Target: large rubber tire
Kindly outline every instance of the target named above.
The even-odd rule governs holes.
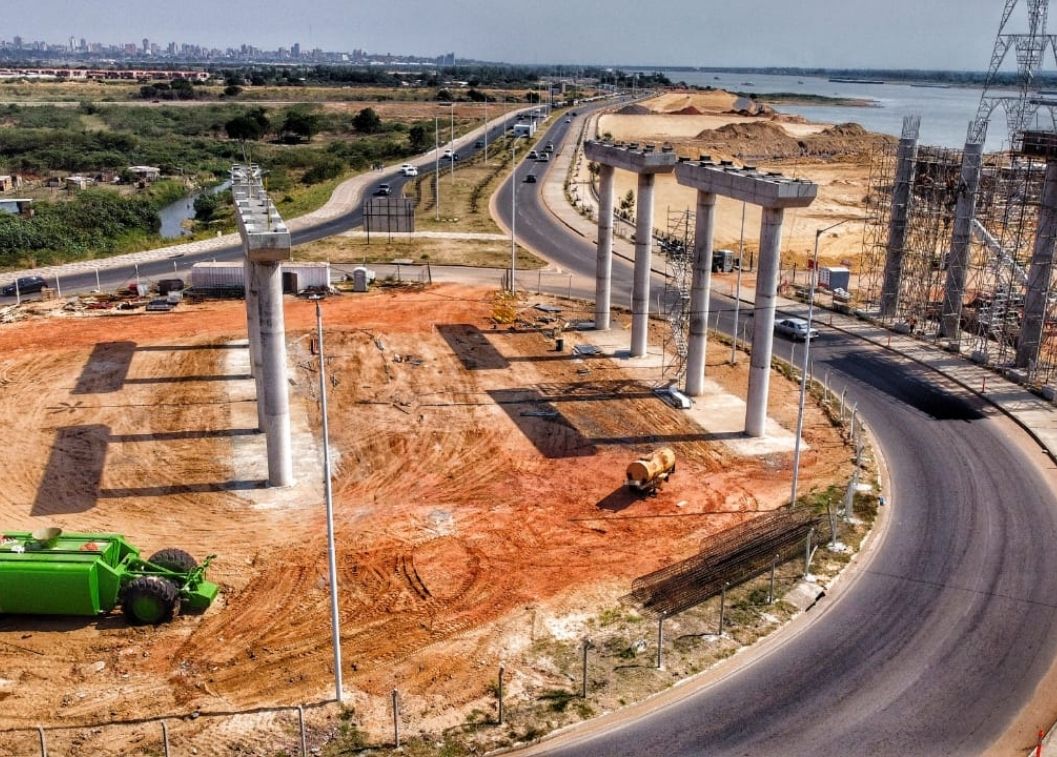
[[[176,607],[178,595],[177,589],[171,582],[155,576],[141,576],[130,582],[124,589],[121,608],[131,624],[138,625],[157,625],[171,619]]]
[[[163,568],[176,572],[185,573],[195,569],[198,565],[196,561],[191,555],[184,551],[176,548],[166,548],[157,552],[148,559],[149,562]]]

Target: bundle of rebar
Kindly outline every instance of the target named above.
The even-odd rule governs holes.
[[[709,538],[702,543],[700,552],[692,557],[636,579],[627,598],[640,606],[644,613],[653,617],[668,616],[687,610],[718,594],[723,590],[762,574],[775,564],[802,553],[806,538],[820,523],[819,515],[804,509],[784,509],[764,514]]]

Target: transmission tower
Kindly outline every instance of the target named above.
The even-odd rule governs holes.
[[[1023,131],[1028,128],[1057,131],[1057,98],[1051,93],[1039,93],[1035,80],[1049,52],[1057,59],[1057,35],[1047,34],[1046,27],[1050,0],[1005,0],[1000,23],[977,115],[970,127],[969,140],[982,139],[986,125],[995,109],[1001,106],[1006,117],[1010,148],[1016,144]],[[1017,67],[1016,94],[1002,94],[998,88],[1000,71],[1011,49],[1014,53]],[[1024,33],[1013,33],[1010,28],[1012,15],[1018,5],[1026,8],[1028,16],[1028,31]]]

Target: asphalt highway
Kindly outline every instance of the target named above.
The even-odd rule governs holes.
[[[843,755],[976,754],[993,748],[1028,702],[1048,694],[1037,689],[1057,655],[1057,519],[1053,467],[1040,449],[998,411],[967,392],[941,383],[936,374],[887,352],[825,327],[812,347],[816,376],[828,370],[830,385],[846,388],[883,453],[891,480],[888,530],[867,565],[837,601],[824,600],[814,611],[821,619],[723,680],[646,714],[616,713],[541,745],[541,752],[560,755]],[[525,184],[519,169],[517,238],[568,271],[594,276],[595,246],[555,220],[539,199],[539,184]],[[614,257],[614,304],[629,303],[632,268],[628,261]],[[713,294],[713,308],[721,310],[720,327],[730,333],[733,305],[729,299]],[[502,187],[495,207],[509,227],[510,181]],[[568,125],[559,123],[544,137],[558,144],[567,138]],[[1038,721],[1023,735],[1025,747],[1033,742],[1034,728],[1051,724]],[[788,356],[792,344],[776,338],[775,352]]]
[[[176,271],[183,276],[195,262],[240,260],[243,254],[241,244],[235,244],[228,247],[195,254],[177,254],[170,258],[142,263],[136,268],[132,265],[99,270],[99,284],[104,292],[133,284],[137,275],[144,281],[174,276]],[[359,227],[363,222],[363,209],[361,204],[345,215],[294,233],[291,238],[295,246],[315,241]],[[61,284],[64,294],[89,292],[97,288],[96,273],[90,269],[80,273],[62,277]],[[397,169],[375,173],[375,185],[389,183],[394,196],[399,195],[407,179]],[[435,162],[431,153],[429,157],[408,160],[422,172],[434,172]],[[461,160],[467,159],[483,149],[470,144],[458,151]],[[506,124],[494,126],[489,132],[488,144],[502,136],[506,130]],[[0,296],[0,304],[15,302],[15,296]],[[439,163],[441,172],[449,169],[451,162],[441,159]],[[31,294],[22,299],[39,299],[40,294]],[[9,279],[2,279],[0,285],[8,283]],[[54,282],[49,279],[48,284],[54,287]],[[514,121],[513,116],[507,122]]]

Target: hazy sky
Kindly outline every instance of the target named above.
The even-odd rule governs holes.
[[[104,42],[139,41],[146,37],[163,44],[175,40],[224,47],[247,43],[270,48],[301,42],[301,47],[433,55],[453,50],[460,57],[515,62],[696,65],[874,67],[986,69],[1003,3],[999,0],[622,0],[448,0],[70,0],[31,0],[5,3],[2,37],[62,42],[71,36]]]

